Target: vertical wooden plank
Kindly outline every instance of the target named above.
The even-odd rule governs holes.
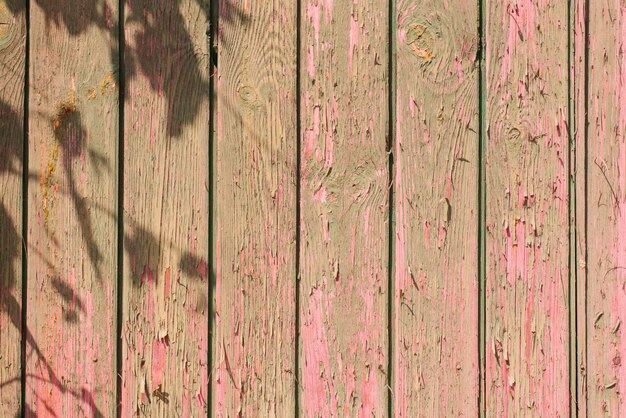
[[[296,86],[297,38],[297,2],[284,0],[270,2],[264,1],[230,0],[220,2],[218,37],[218,46],[216,143],[214,148],[216,273],[214,333],[214,415],[219,417],[232,416],[293,416],[296,370],[295,365],[296,210],[297,90]]]
[[[487,278],[488,304],[487,344],[488,414],[527,411],[542,415],[566,415],[569,402],[568,383],[568,296],[568,183],[567,172],[569,153],[566,140],[567,124],[567,74],[562,68],[567,52],[566,33],[567,11],[564,5],[502,5],[489,6],[487,48],[488,94],[487,109],[488,139],[487,182],[488,274]]]
[[[25,0],[6,0],[0,2],[0,248],[0,403],[4,414],[8,417],[17,416],[21,409],[21,372],[22,368],[20,335],[22,324],[22,182],[23,159],[24,89],[26,46]]]
[[[124,178],[123,287],[121,416],[125,417],[144,416],[170,416],[197,417],[207,414],[208,384],[208,254],[209,204],[208,200],[209,124],[209,14],[208,3],[192,0],[154,2],[150,0],[133,0],[126,3],[124,12],[126,49],[124,57],[126,90],[124,113]]]
[[[626,7],[620,1],[606,1],[589,8],[588,116],[587,181],[587,226],[594,231],[587,236],[587,314],[588,361],[587,368],[588,398],[588,414],[592,417],[608,417],[623,416],[626,412],[625,397],[626,391],[626,358],[622,358],[626,352],[626,331],[623,326],[626,319],[626,289],[624,285],[626,278],[626,57],[624,50],[626,39]]]
[[[477,2],[398,0],[396,9],[397,29],[397,76],[396,135],[394,147],[395,276],[394,303],[394,415],[401,417],[426,416],[471,416],[476,414],[478,391],[478,170],[479,166],[478,135],[478,6]]]
[[[118,93],[115,72],[117,68],[117,3],[55,0],[43,2],[31,2],[29,121],[29,176],[30,180],[28,202],[29,226],[28,235],[27,322],[25,331],[27,364],[26,377],[26,416],[111,416],[115,410],[115,356],[116,244],[115,240],[116,164],[116,145],[118,125]]]
[[[486,0],[486,7],[486,159],[486,322],[486,416],[569,416],[569,398],[568,349],[569,250],[568,173],[569,168],[568,110],[568,2],[536,1],[504,1]]]
[[[380,416],[387,415],[388,385],[388,211],[388,157],[386,151],[389,122],[388,112],[389,8],[387,2],[370,0],[343,2],[328,0],[308,0],[302,5],[301,80],[301,174],[300,319],[300,409],[303,416],[355,415]]]
[[[575,389],[577,393],[576,399],[576,411],[578,417],[587,417],[587,396],[588,390],[587,367],[587,300],[586,296],[587,284],[587,199],[586,191],[587,153],[587,121],[586,90],[588,52],[586,43],[587,39],[587,28],[588,0],[576,0],[571,3],[570,22],[571,61],[570,74],[570,104],[571,122],[570,130],[574,147],[570,163],[572,168],[571,173],[574,183],[571,193],[575,193],[575,207],[573,212],[575,229],[574,251],[576,256],[575,263],[572,267],[576,273],[575,289],[569,289],[576,292],[576,299],[571,301],[576,315],[575,348],[577,356],[574,364],[576,375]]]

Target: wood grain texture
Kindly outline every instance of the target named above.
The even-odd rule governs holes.
[[[126,99],[124,105],[124,201],[123,265],[121,417],[141,416],[194,417],[205,416],[208,408],[208,361],[209,280],[208,276],[209,236],[208,164],[209,160],[209,17],[208,3],[194,0],[169,0],[158,2],[147,0],[133,0],[125,4],[125,63]]]
[[[3,414],[8,417],[17,416],[21,408],[21,384],[20,377],[22,368],[21,351],[22,303],[22,186],[24,123],[24,88],[26,45],[25,1],[21,0],[0,1],[0,402]]]
[[[560,417],[569,415],[568,333],[569,257],[568,169],[569,165],[568,112],[568,6],[566,2],[536,1],[498,1],[486,0],[486,129],[487,138],[486,175],[486,312],[486,396],[487,416],[515,416],[524,415]]]
[[[236,1],[221,1],[219,10],[218,45],[216,140],[214,147],[215,197],[215,306],[213,350],[214,415],[220,417],[247,416],[293,416],[295,408],[295,339],[296,239],[297,91],[296,87],[297,3],[292,1]]]
[[[587,373],[588,417],[613,417],[626,415],[625,395],[626,391],[626,359],[622,359],[626,352],[626,331],[623,326],[626,319],[626,290],[624,283],[626,276],[626,57],[624,50],[626,43],[626,8],[622,2],[612,1],[599,4],[589,10],[588,116],[587,175],[587,226],[594,231],[587,236],[587,324],[588,354]]]
[[[29,159],[27,320],[24,337],[26,341],[26,416],[78,417],[87,414],[91,416],[112,416],[115,410],[115,364],[116,236],[115,207],[117,190],[116,149],[118,122],[118,92],[115,74],[117,67],[117,3],[54,0],[30,2],[30,56],[29,109]]]
[[[397,74],[396,134],[394,148],[394,209],[396,226],[394,268],[394,415],[400,417],[429,416],[474,416],[477,410],[478,384],[478,171],[479,166],[478,139],[478,64],[476,60],[478,48],[478,3],[459,0],[453,2],[401,0],[397,2]]]
[[[571,140],[574,146],[570,154],[570,165],[574,186],[570,190],[575,206],[571,212],[574,217],[575,233],[575,238],[572,242],[575,258],[573,268],[575,272],[575,284],[570,291],[576,293],[571,305],[577,309],[570,309],[575,315],[576,330],[571,330],[570,338],[574,344],[576,352],[572,370],[576,372],[576,379],[572,383],[577,396],[571,396],[577,406],[571,410],[579,417],[587,417],[587,396],[588,392],[587,369],[587,325],[588,321],[586,292],[587,288],[587,217],[586,174],[588,169],[586,156],[587,150],[587,131],[586,127],[587,119],[586,95],[587,61],[588,54],[586,46],[587,36],[586,16],[588,4],[587,0],[576,0],[570,3],[571,10],[570,17],[570,66],[570,124]]]
[[[387,322],[388,304],[388,158],[386,150],[389,125],[388,106],[388,59],[389,8],[386,2],[368,0],[351,2],[324,0],[308,0],[302,4],[301,81],[301,169],[300,324],[300,411],[302,416],[383,416],[387,413],[388,387],[388,345]]]

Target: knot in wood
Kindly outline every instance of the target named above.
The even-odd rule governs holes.
[[[255,89],[251,86],[247,84],[240,84],[237,90],[238,96],[241,101],[245,104],[249,106],[256,106],[258,99],[258,95]]]
[[[522,134],[519,128],[515,126],[509,126],[506,133],[506,137],[508,141],[518,141],[522,135]]]
[[[410,46],[413,51],[418,57],[429,60],[433,55],[433,50],[435,43],[435,36],[431,28],[427,24],[417,23],[410,24],[406,33],[406,44]]]

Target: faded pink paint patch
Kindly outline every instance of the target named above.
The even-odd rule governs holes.
[[[200,261],[199,265],[197,266],[196,270],[198,274],[203,281],[207,279],[208,277],[208,267],[205,261]]]
[[[307,15],[308,15],[314,30],[316,52],[319,48],[320,23],[321,21],[321,5],[319,1],[315,0],[309,0],[307,7]]]
[[[313,200],[318,202],[321,203],[326,203],[327,199],[327,192],[326,188],[324,184],[321,184],[319,188],[314,194],[313,196]]]
[[[155,339],[152,345],[152,369],[151,378],[153,387],[157,388],[163,384],[166,365],[167,361],[168,339],[167,337],[163,338],[159,338]]]
[[[327,171],[331,168],[334,160],[334,152],[333,154],[334,147],[333,140],[334,124],[338,117],[338,105],[337,101],[333,98],[331,113],[329,116],[329,106],[326,107],[325,141],[324,160],[324,167]]]
[[[304,354],[303,376],[304,398],[306,409],[310,415],[337,416],[337,398],[328,398],[335,393],[332,376],[329,375],[332,370],[329,355],[328,341],[324,325],[325,315],[331,315],[324,307],[324,292],[317,287],[312,289],[309,299],[310,303],[302,329],[302,338]]]
[[[307,72],[310,78],[314,79],[315,77],[315,63],[314,58],[313,47],[312,46],[308,46],[307,51]]]
[[[123,354],[123,358],[122,365],[123,363],[122,378],[122,396],[121,403],[122,415],[125,417],[132,417],[133,393],[132,381],[133,377],[133,364],[134,354],[130,344],[128,344],[129,333],[131,332],[130,322],[126,320],[124,338],[125,342],[125,351]]]
[[[362,418],[371,417],[375,416],[375,407],[378,400],[377,397],[377,387],[376,380],[371,375],[371,370],[369,368],[363,371],[361,379],[361,404],[359,410],[359,417]]]
[[[351,14],[350,23],[349,45],[348,52],[348,65],[350,73],[352,73],[353,67],[353,61],[354,51],[358,44],[358,33],[359,27],[357,17],[354,13]]]
[[[170,276],[171,274],[171,270],[168,266],[165,271],[164,276],[164,281],[163,294],[165,300],[169,297],[171,285],[171,280]]]
[[[396,160],[394,180],[396,189],[396,194],[400,197],[397,201],[395,213],[396,219],[395,254],[395,293],[394,298],[395,312],[394,329],[399,331],[400,327],[399,318],[401,317],[400,312],[400,308],[402,301],[402,296],[405,290],[407,275],[405,260],[405,222],[404,218],[406,213],[404,184],[402,180],[402,151],[401,147],[402,139],[402,113],[398,111],[396,123],[395,160]],[[406,367],[400,364],[401,362],[400,356],[395,355],[394,360],[395,381],[394,384],[394,413],[399,417],[407,417],[407,382]],[[401,344],[399,332],[394,332],[394,344],[397,348]],[[397,102],[398,109],[401,105],[400,100],[400,95],[398,95]]]

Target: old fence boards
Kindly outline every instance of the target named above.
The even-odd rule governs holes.
[[[587,238],[587,256],[585,260],[587,271],[587,349],[586,378],[589,416],[620,416],[625,414],[624,394],[626,390],[626,338],[624,327],[626,319],[626,291],[624,284],[626,273],[626,59],[624,53],[624,43],[626,39],[626,8],[618,3],[607,2],[589,10],[589,34],[594,33],[589,39],[588,58],[589,72],[586,102],[588,119],[587,168],[587,226],[591,232]]]
[[[487,140],[486,157],[486,313],[486,399],[488,416],[531,412],[540,416],[567,416],[569,407],[569,249],[569,208],[568,67],[568,4],[545,2],[540,5],[488,1],[486,13],[486,105],[485,120]]]
[[[543,1],[538,4],[487,0],[486,5],[485,48],[486,66],[485,104],[486,148],[486,389],[487,416],[518,415],[528,413],[540,416],[565,416],[569,415],[569,227],[568,48],[568,4]]]
[[[555,1],[277,0],[95,0],[0,0],[0,417],[215,416],[620,416],[624,414],[624,351],[626,235],[626,89],[626,8],[619,2]]]
[[[213,318],[213,355],[214,415],[219,417],[238,416],[291,416],[295,409],[296,361],[295,357],[296,331],[296,262],[297,76],[297,4],[291,1],[260,2],[239,0],[220,3],[217,33],[218,63],[216,74],[217,104],[214,113],[214,178],[215,314]]]
[[[125,82],[123,160],[123,251],[121,325],[121,415],[125,417],[138,416],[202,416],[208,409],[208,358],[209,342],[208,327],[210,303],[208,299],[209,279],[209,173],[207,165],[209,157],[209,65],[208,30],[210,15],[207,5],[190,0],[156,2],[148,0],[134,0],[124,5],[125,31],[124,78]]]
[[[21,386],[20,378],[22,369],[20,335],[22,323],[22,258],[23,254],[22,239],[22,173],[23,169],[24,113],[26,45],[25,41],[26,23],[25,1],[0,2],[0,403],[7,416],[13,417],[19,413],[21,408]]]
[[[300,411],[303,416],[324,416],[345,415],[380,416],[385,414],[389,392],[387,388],[388,370],[387,300],[388,296],[388,157],[386,152],[388,128],[388,60],[387,37],[389,21],[387,4],[379,1],[339,2],[310,0],[303,5],[302,17],[300,118],[301,122],[301,175],[300,301]]]
[[[480,39],[475,26],[478,18],[478,4],[461,0],[449,2],[400,0],[397,4],[396,17],[397,28],[396,115],[394,154],[395,277],[394,286],[394,416],[470,416],[476,413],[478,390],[478,199],[477,188],[479,161],[478,146],[478,63],[476,59]]]
[[[571,243],[570,251],[575,257],[571,260],[570,289],[570,332],[575,331],[574,338],[570,336],[570,370],[574,373],[570,377],[570,412],[578,411],[579,416],[587,416],[588,391],[587,354],[588,335],[587,322],[587,303],[586,299],[587,285],[587,216],[586,173],[588,161],[586,157],[587,149],[586,143],[587,133],[586,94],[588,89],[587,78],[588,71],[587,50],[586,46],[588,27],[586,18],[588,5],[586,0],[574,0],[570,5],[570,100],[569,104],[570,120],[570,160],[570,197],[570,217],[573,221],[570,232],[574,239]]]
[[[53,411],[59,416],[72,417],[81,415],[110,416],[115,412],[116,316],[116,196],[117,192],[116,145],[118,139],[117,26],[116,3],[55,1],[30,4],[30,52],[29,79],[28,229],[27,242],[27,314],[23,332],[26,354],[25,408],[27,415],[40,416]]]

